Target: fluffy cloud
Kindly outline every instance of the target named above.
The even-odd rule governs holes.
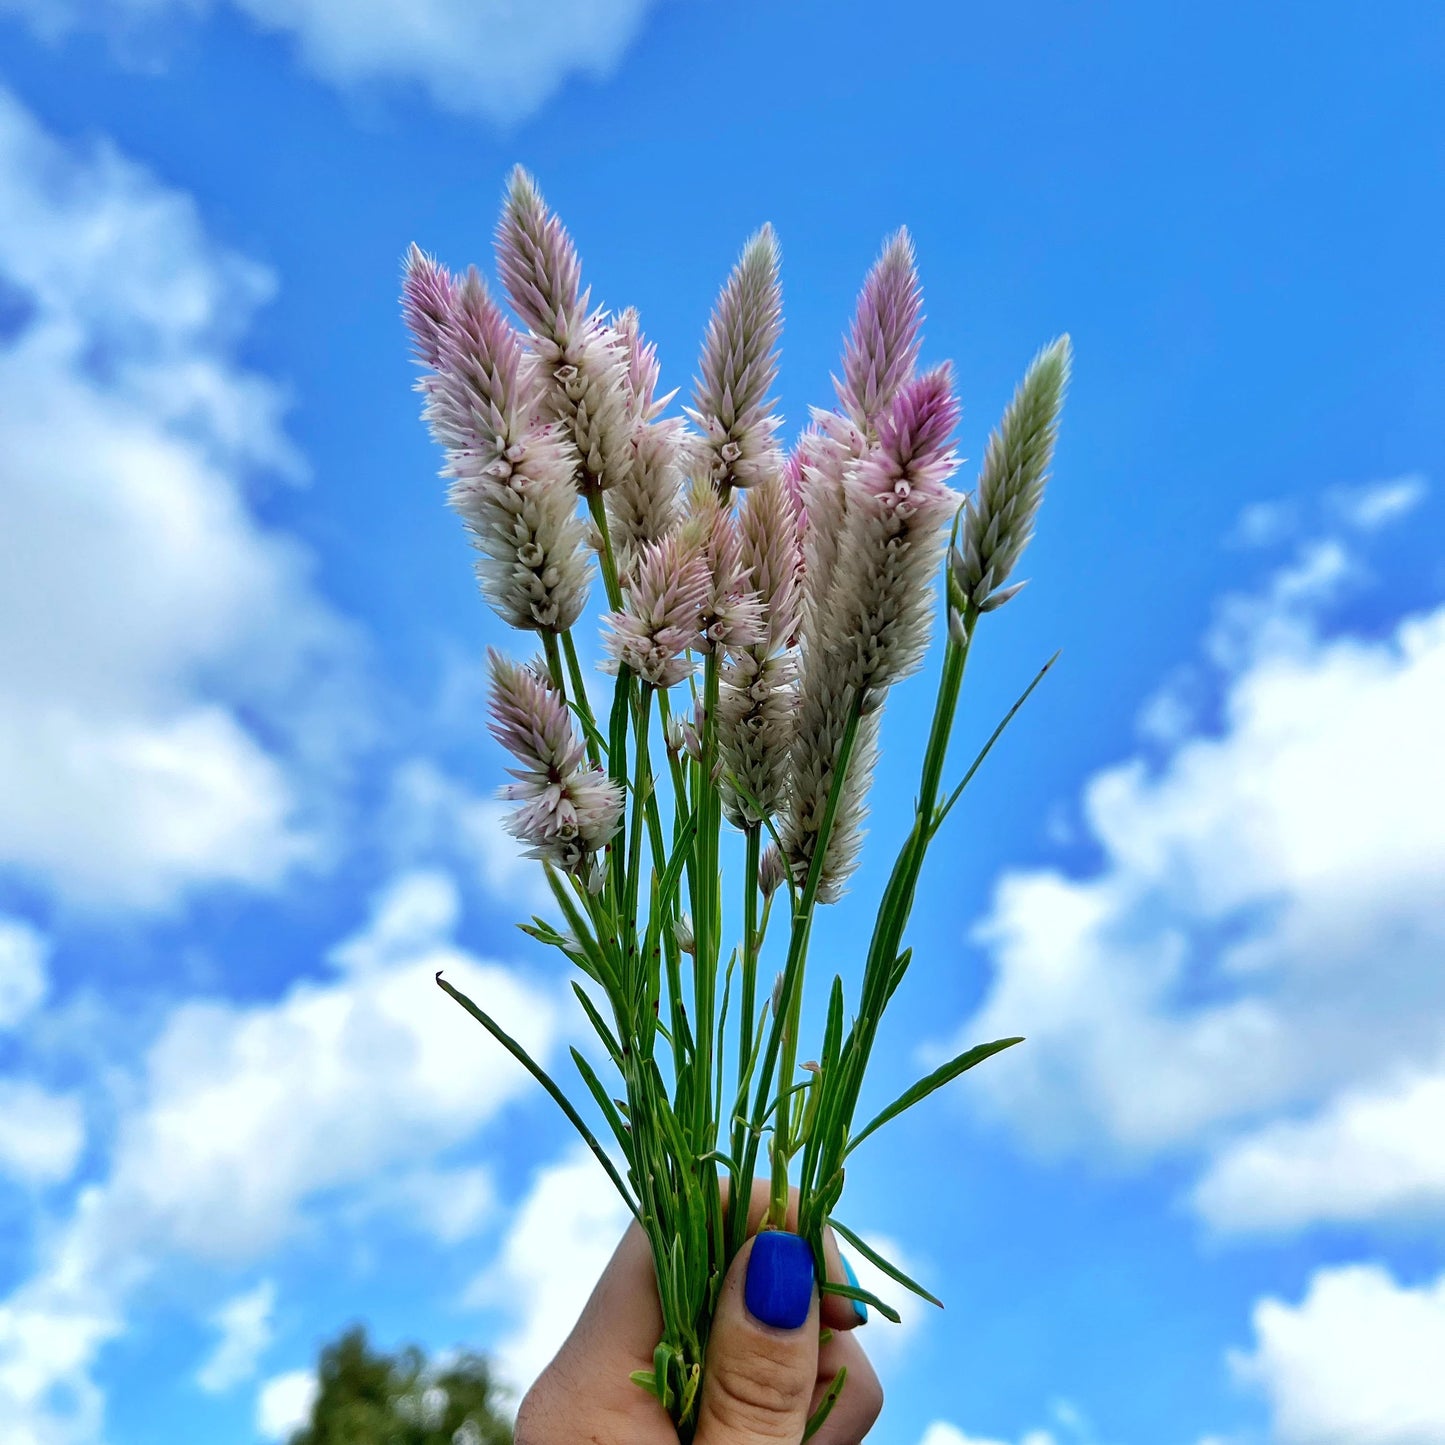
[[[545,5],[518,4],[511,0],[432,0],[403,6],[391,0],[229,0],[259,28],[285,37],[315,73],[340,87],[397,82],[422,87],[440,107],[506,124],[520,121],[540,108],[571,75],[603,79],[612,73],[638,31],[652,0],[551,0]],[[207,8],[206,0],[110,0],[100,7],[82,0],[0,0],[0,12],[18,13],[44,38],[57,40],[81,24],[107,30],[132,47],[140,35],[155,38],[158,20]]]
[[[939,1421],[930,1424],[918,1445],[1008,1445],[1008,1442],[967,1435],[956,1427],[946,1422]],[[1032,1430],[1021,1437],[1017,1445],[1056,1445],[1055,1438],[1048,1430]]]
[[[295,1370],[278,1375],[267,1381],[257,1394],[256,1429],[267,1440],[284,1441],[296,1430],[308,1422],[318,1388],[316,1374],[309,1370]]]
[[[264,1281],[252,1290],[229,1300],[214,1314],[212,1322],[219,1335],[215,1348],[196,1373],[196,1380],[202,1389],[211,1393],[223,1392],[253,1376],[260,1358],[272,1340],[276,1291],[273,1281]]]
[[[502,825],[509,806],[492,798],[479,797],[426,759],[414,758],[402,763],[393,774],[391,793],[380,827],[387,846],[398,860],[436,859],[461,866],[485,891],[513,906],[519,914],[524,910],[549,912],[556,906],[538,863],[524,856],[522,846]]]
[[[0,1172],[34,1184],[52,1184],[71,1177],[85,1143],[84,1117],[79,1099],[73,1095],[53,1093],[30,1081],[0,1078]]]
[[[465,1291],[465,1303],[475,1308],[499,1306],[514,1312],[513,1324],[492,1353],[502,1378],[521,1391],[543,1370],[572,1328],[595,1283],[619,1242],[629,1220],[627,1209],[591,1154],[581,1145],[563,1159],[538,1171],[527,1195],[516,1210],[495,1260]]]
[[[1327,1108],[1341,1090],[1371,1090],[1403,1066],[1426,1072],[1436,1063],[1445,1033],[1445,907],[1445,813],[1421,801],[1445,795],[1445,756],[1436,737],[1445,706],[1445,608],[1402,619],[1383,636],[1325,635],[1316,618],[1360,571],[1342,543],[1311,545],[1259,595],[1225,599],[1207,649],[1221,681],[1218,726],[1195,726],[1166,744],[1156,762],[1140,756],[1098,774],[1086,786],[1082,813],[1104,861],[1090,877],[1048,868],[1004,875],[978,936],[991,950],[996,975],[983,1007],[961,1032],[967,1041],[1019,1031],[1031,1039],[984,1074],[974,1093],[1043,1148],[1066,1149],[1103,1142],[1135,1155],[1271,1130],[1253,1141],[1300,1163],[1299,1136],[1276,1132],[1282,1111]],[[1311,1216],[1305,1189],[1295,1188],[1292,1204],[1246,1204],[1239,1195],[1247,1176],[1264,1177],[1257,1154],[1205,1195],[1221,1222],[1259,1210]],[[1381,1196],[1417,1194],[1424,1181],[1398,1160]],[[1349,1136],[1362,1105],[1343,1103],[1317,1127]],[[1413,1097],[1400,1105],[1403,1128],[1419,1104]]]
[[[1445,1064],[1429,1069],[1405,1069],[1382,1083],[1345,1091],[1308,1118],[1270,1123],[1220,1148],[1193,1192],[1194,1206],[1207,1222],[1220,1231],[1288,1231],[1316,1221],[1345,1223],[1387,1218],[1408,1220],[1445,1215],[1445,1145],[1441,1145],[1445,1116]]]
[[[1429,486],[1423,476],[1413,474],[1353,488],[1339,487],[1332,489],[1327,496],[1330,507],[1346,524],[1362,531],[1375,531],[1400,519],[1414,510],[1425,500]]]
[[[48,988],[47,965],[49,942],[41,933],[23,920],[0,915],[0,1030],[13,1028],[27,1017],[43,1000]]]
[[[1268,1298],[1256,1305],[1253,1318],[1257,1344],[1252,1352],[1231,1357],[1237,1375],[1263,1392],[1271,1406],[1274,1438],[1280,1445],[1437,1445],[1445,1434],[1445,1277],[1417,1287],[1400,1286],[1383,1268],[1355,1265],[1316,1272],[1299,1306]]]
[[[435,1223],[443,1239],[470,1227],[485,1204],[475,1172],[439,1164],[444,1151],[464,1143],[532,1082],[500,1049],[485,1045],[476,1024],[434,985],[440,969],[459,987],[480,997],[537,1058],[547,1059],[557,1030],[553,1001],[497,965],[481,962],[449,941],[460,909],[454,884],[439,874],[402,877],[378,900],[368,928],[338,947],[331,958],[340,976],[323,982],[299,981],[276,1003],[248,1005],[188,1001],[175,1009],[149,1053],[133,1103],[119,1123],[107,1177],[81,1191],[72,1220],[54,1235],[38,1272],[0,1305],[0,1438],[45,1442],[85,1439],[100,1405],[89,1374],[99,1349],[121,1331],[124,1304],[167,1256],[236,1267],[268,1255],[307,1223],[309,1205],[320,1195],[388,1199],[430,1180],[460,1182],[466,1198],[413,1219],[414,1226]]]
[[[299,473],[300,463],[278,424],[283,398],[271,383],[237,365],[234,350],[252,312],[274,289],[269,274],[209,239],[191,203],[103,144],[72,148],[47,135],[7,92],[0,92],[0,281],[9,301],[0,335],[0,497],[0,653],[6,658],[0,689],[0,860],[85,903],[164,908],[189,886],[214,881],[270,886],[318,846],[293,759],[323,751],[316,739],[337,730],[312,679],[340,679],[349,669],[345,629],[315,593],[304,553],[255,521],[243,489],[256,471]],[[279,741],[265,747],[242,717],[260,717]]]

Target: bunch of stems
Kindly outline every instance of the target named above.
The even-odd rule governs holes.
[[[918,375],[920,297],[909,239],[900,231],[869,274],[845,348],[836,409],[818,411],[790,455],[780,449],[771,401],[781,314],[776,241],[766,228],[750,242],[716,304],[686,419],[664,417],[656,357],[631,313],[591,312],[571,239],[520,170],[511,181],[498,233],[499,271],[516,319],[508,318],[475,271],[457,278],[415,249],[408,260],[403,304],[423,369],[424,412],[446,453],[452,500],[479,550],[482,590],[503,619],[540,637],[540,656],[524,666],[492,654],[492,731],[514,757],[511,828],[543,867],[558,913],[520,925],[575,966],[574,993],[601,1045],[597,1056],[570,1051],[594,1122],[478,1001],[437,980],[553,1096],[624,1200],[651,1244],[664,1325],[651,1368],[633,1377],[667,1409],[685,1442],[694,1429],[711,1322],[727,1267],[747,1238],[755,1181],[767,1181],[766,1229],[793,1225],[813,1248],[820,1290],[862,1301],[895,1321],[897,1310],[865,1289],[826,1279],[823,1236],[829,1227],[902,1287],[938,1302],[837,1216],[851,1153],[880,1127],[975,1064],[1021,1040],[999,1039],[960,1053],[861,1124],[857,1111],[882,1020],[913,959],[903,941],[928,849],[977,768],[1053,661],[1044,665],[949,794],[943,780],[966,667],[979,624],[1019,589],[1007,581],[1031,533],[1048,472],[1069,362],[1067,337],[1039,352],[991,440],[972,496],[948,491],[956,408],[946,367]],[[944,638],[935,701],[909,830],[883,888],[855,997],[836,973],[829,984],[820,1049],[799,1063],[812,924],[855,866],[882,705],[893,683],[922,665],[934,617]],[[611,706],[595,711],[576,636],[594,566],[605,591]],[[741,873],[724,876],[724,832],[741,831]],[[839,1395],[839,1379],[808,1428],[815,1430]],[[769,954],[782,956],[773,983],[762,985]]]

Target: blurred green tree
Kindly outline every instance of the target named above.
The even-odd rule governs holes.
[[[501,1392],[484,1357],[467,1351],[442,1366],[431,1365],[418,1347],[409,1345],[393,1355],[374,1351],[368,1343],[364,1326],[355,1326],[321,1351],[318,1391],[308,1424],[292,1434],[288,1445],[512,1445],[511,1421],[499,1406]]]

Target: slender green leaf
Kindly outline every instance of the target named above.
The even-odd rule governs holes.
[[[902,1270],[872,1248],[859,1236],[834,1218],[828,1220],[831,1228],[855,1250],[882,1272],[912,1292],[940,1309],[944,1307],[942,1301],[905,1274]]]
[[[631,1163],[632,1143],[631,1136],[615,1104],[598,1078],[590,1063],[577,1048],[571,1047],[570,1052],[578,1071],[611,1128],[620,1146]]]
[[[1022,1037],[1011,1037],[976,1046],[954,1058],[913,1085],[882,1111],[859,1133],[850,1140],[845,1155],[849,1154],[867,1137],[883,1125],[975,1065],[1005,1049],[1024,1041]]]
[[[620,1045],[609,1027],[586,992],[577,981],[573,980],[572,987],[590,1023],[605,1047],[615,1066],[622,1069],[622,1054]]]
[[[873,1308],[893,1323],[901,1323],[901,1317],[897,1310],[873,1294],[861,1288],[849,1284],[826,1281],[819,1286],[820,1293],[835,1295],[864,1303]]]
[[[534,1061],[524,1048],[468,997],[445,980],[439,970],[436,975],[437,984],[485,1027],[488,1032],[532,1074],[559,1106],[602,1166],[635,1217],[641,1220],[638,1207],[613,1163],[566,1096],[541,1066]]]
[[[1052,657],[1045,662],[1028,686],[1013,704],[994,730],[951,795],[936,813],[928,832],[930,840],[938,830],[987,756],[1029,697],[1058,659],[1061,653],[1057,650]]]
[[[847,1377],[847,1366],[840,1366],[817,1408],[808,1419],[803,1437],[804,1441],[810,1440],[827,1420],[842,1393]]]

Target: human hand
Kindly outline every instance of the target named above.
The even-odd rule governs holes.
[[[817,1294],[811,1252],[797,1235],[770,1232],[748,1240],[728,1271],[710,1336],[695,1445],[800,1445],[806,1423],[841,1366],[848,1369],[842,1396],[810,1445],[860,1445],[882,1408],[879,1380],[852,1332],[867,1316],[846,1297]],[[650,1370],[663,1325],[651,1253],[642,1230],[634,1222],[621,1241],[566,1342],[523,1399],[516,1425],[516,1445],[678,1445],[678,1434],[659,1402],[629,1379],[632,1370]],[[825,1244],[829,1279],[842,1283],[846,1272],[830,1231]],[[832,1331],[820,1346],[820,1329]]]

